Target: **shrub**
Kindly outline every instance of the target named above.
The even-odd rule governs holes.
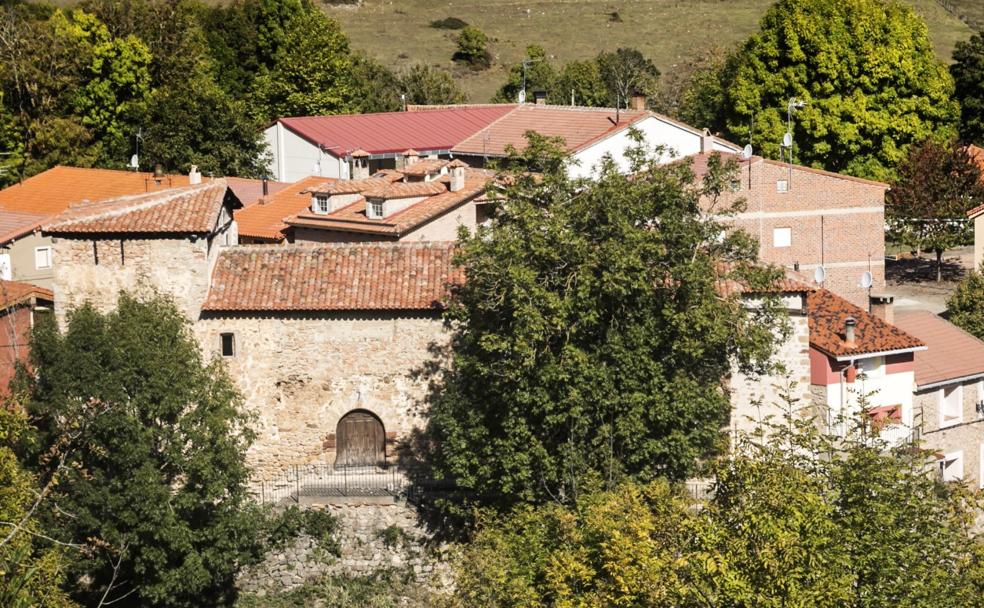
[[[455,17],[447,17],[439,20],[435,20],[430,23],[430,27],[437,29],[460,30],[470,25],[465,21]]]
[[[452,58],[456,61],[466,63],[476,70],[488,68],[491,63],[491,55],[488,49],[489,39],[485,33],[472,26],[465,26],[457,37],[458,50]]]

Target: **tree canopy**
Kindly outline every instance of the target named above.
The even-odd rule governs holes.
[[[984,145],[984,34],[978,32],[967,41],[958,41],[953,52],[954,63],[949,67],[955,83],[955,98],[961,106],[960,127],[960,136],[964,142]]]
[[[711,126],[726,133],[733,141],[751,142],[760,153],[777,159],[787,126],[787,105],[793,97],[807,104],[794,115],[795,160],[811,166],[879,180],[888,180],[910,145],[920,143],[929,137],[954,135],[960,107],[952,98],[954,83],[945,66],[936,58],[924,20],[905,4],[888,0],[779,0],[763,17],[759,32],[751,36],[724,68],[725,93],[716,112],[720,122]]]
[[[957,287],[947,302],[947,319],[951,322],[980,339],[984,340],[984,276],[980,269],[974,269],[968,275]]]
[[[771,307],[749,312],[735,296],[723,297],[717,289],[725,260],[733,276],[754,283],[774,276],[753,266],[756,248],[744,232],[727,232],[719,222],[702,214],[699,199],[715,199],[727,186],[733,168],[714,155],[709,174],[698,184],[686,163],[659,167],[642,148],[633,151],[633,178],[623,176],[609,158],[596,181],[568,179],[562,147],[531,134],[528,150],[511,162],[543,174],[511,173],[506,188],[497,194],[491,227],[462,237],[460,259],[468,278],[453,300],[449,317],[455,326],[451,368],[431,408],[429,429],[439,451],[434,457],[438,472],[475,492],[506,501],[574,498],[582,478],[594,472],[606,479],[667,477],[680,478],[693,472],[698,460],[719,448],[731,405],[721,381],[737,366],[763,369],[782,321]]]
[[[219,361],[205,363],[183,314],[169,301],[159,297],[143,302],[122,293],[115,311],[103,314],[87,305],[72,312],[63,334],[51,318],[38,325],[31,342],[31,360],[37,376],[28,380],[31,391],[26,410],[37,423],[36,439],[24,448],[25,457],[42,480],[54,479],[53,498],[42,512],[46,535],[85,548],[72,556],[68,586],[73,596],[88,606],[107,600],[119,606],[209,606],[229,604],[234,596],[234,576],[240,567],[260,555],[257,514],[246,489],[248,474],[243,455],[252,438],[239,396]],[[55,449],[65,456],[54,464],[49,456]]]

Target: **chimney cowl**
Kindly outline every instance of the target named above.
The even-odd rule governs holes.
[[[162,179],[165,175],[162,163],[155,163],[153,171],[153,177],[158,180]]]
[[[201,183],[201,174],[198,170],[197,165],[192,165],[189,172],[189,184],[193,185]]]
[[[262,181],[262,195],[265,197],[269,195],[269,187],[268,178],[263,176]]]
[[[856,332],[857,320],[853,317],[848,316],[844,322],[844,327],[845,345],[850,346],[856,345]]]

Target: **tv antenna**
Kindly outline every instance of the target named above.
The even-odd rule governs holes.
[[[750,160],[753,154],[753,148],[751,144],[749,144],[744,147],[739,156],[740,160],[745,161]]]
[[[862,274],[860,282],[860,286],[865,289],[870,289],[873,284],[873,274],[869,271],[867,271]]]
[[[129,162],[128,167],[135,171],[139,171],[139,144],[142,139],[142,129],[141,127],[135,135],[135,151],[131,158]]]
[[[822,286],[825,280],[826,276],[826,272],[825,268],[820,264],[815,270],[814,275],[814,281],[818,284]]]
[[[522,61],[522,84],[518,96],[518,100],[520,104],[525,103],[527,96],[526,90],[527,82],[527,69],[531,64],[544,60],[541,58],[533,59],[527,58]]]
[[[794,156],[794,146],[792,117],[795,111],[803,109],[806,105],[805,101],[793,97],[788,100],[787,107],[787,130],[783,137],[782,146],[788,156],[788,172],[787,189],[791,189],[792,168]]]

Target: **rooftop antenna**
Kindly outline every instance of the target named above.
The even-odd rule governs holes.
[[[544,60],[541,58],[534,59],[526,58],[522,62],[522,84],[518,96],[518,101],[521,105],[526,102],[527,95],[526,91],[527,81],[527,69],[531,64]]]
[[[135,151],[130,160],[128,165],[132,170],[137,171],[139,170],[139,143],[142,139],[142,129],[141,127],[135,135]]]
[[[407,110],[407,98],[405,93],[404,93],[400,95],[403,111],[406,112]]]
[[[748,176],[748,187],[750,191],[752,187],[751,178],[751,163],[750,161],[754,153],[753,147],[751,144],[747,144],[740,153],[739,158],[741,162],[747,162]]]
[[[814,281],[818,284],[822,286],[825,280],[826,276],[826,271],[823,265],[819,265],[815,270],[814,275]]]
[[[805,101],[793,97],[788,100],[787,107],[787,130],[783,137],[782,145],[788,155],[788,172],[787,189],[791,189],[792,168],[794,155],[794,147],[792,117],[794,111],[803,109],[806,105]]]
[[[870,290],[873,284],[873,276],[871,272],[865,271],[862,275],[860,281],[860,286],[864,289]]]

